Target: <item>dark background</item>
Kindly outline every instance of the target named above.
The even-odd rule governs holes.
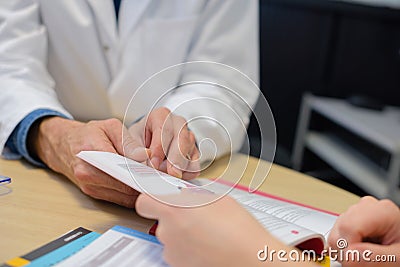
[[[327,0],[260,0],[260,88],[269,103],[274,115],[277,131],[277,147],[275,162],[291,168],[291,156],[302,95],[307,92],[323,96],[346,98],[352,95],[366,95],[384,104],[400,106],[400,10]],[[257,124],[253,115],[249,128],[252,156],[259,156],[260,138]],[[359,190],[337,173],[328,172],[327,177],[334,177],[336,184],[360,195],[366,193]],[[319,165],[320,170],[327,167],[309,152],[304,158],[312,165]],[[314,176],[324,176],[320,173]],[[347,188],[346,183],[351,184]]]
[[[290,166],[290,159],[301,101],[301,97],[304,92],[311,92],[317,95],[345,98],[351,95],[362,94],[373,98],[385,104],[400,106],[400,10],[335,1],[323,0],[260,0],[260,88],[268,101],[274,114],[277,131],[278,147],[275,161],[286,166]],[[257,156],[258,152],[259,138],[256,123],[253,116],[249,129],[252,141],[252,154]]]

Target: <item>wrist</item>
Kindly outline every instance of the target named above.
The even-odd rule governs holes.
[[[40,160],[40,157],[38,156],[37,149],[38,136],[39,126],[43,120],[44,120],[51,117],[43,117],[38,119],[31,125],[31,126],[28,132],[27,138],[26,141],[27,150],[29,154],[32,158],[36,160]]]
[[[60,117],[56,116],[51,116],[40,119],[33,127],[28,136],[29,148],[33,156],[34,155],[42,161],[47,165],[49,165],[49,158],[53,153],[55,147],[61,149],[61,138],[64,134],[64,129],[69,128],[65,126],[74,122],[74,121]]]

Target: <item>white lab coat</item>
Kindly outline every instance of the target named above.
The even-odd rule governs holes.
[[[171,65],[189,61],[214,61],[229,65],[243,72],[257,83],[258,79],[258,0],[126,0],[122,2],[117,24],[112,0],[0,0],[0,149],[3,153],[4,144],[14,128],[26,115],[38,108],[47,108],[61,112],[72,118],[83,121],[115,117],[122,120],[130,99],[144,81],[152,75]],[[212,119],[191,126],[198,140],[212,138],[218,147],[217,156],[240,148],[244,134],[241,123],[248,124],[249,112],[228,95],[209,86],[196,84],[163,98],[162,104],[173,110],[187,100],[205,96],[220,100],[235,110],[237,117],[228,116],[220,106],[201,101],[175,112],[189,120],[200,115],[205,115]],[[240,78],[226,73],[193,68],[177,73],[170,73],[167,81],[163,80],[138,94],[127,111],[127,123],[148,112],[154,103],[166,90],[165,86],[182,81],[201,79],[219,82],[228,80],[230,84],[241,83]],[[253,87],[243,84],[234,89],[249,106],[254,106],[259,93]],[[204,145],[204,159],[213,155],[212,146]],[[232,148],[227,144],[227,132],[231,138]],[[221,122],[225,129],[218,126],[215,122]]]

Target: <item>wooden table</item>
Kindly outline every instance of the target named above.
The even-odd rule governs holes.
[[[0,159],[0,174],[12,177],[12,183],[6,186],[12,191],[7,194],[0,196],[0,263],[16,256],[20,256],[46,243],[67,232],[80,226],[102,233],[116,224],[147,232],[153,221],[139,217],[133,210],[93,199],[85,195],[65,177],[43,169],[36,168],[24,161],[8,161]],[[261,186],[260,190],[320,208],[339,213],[344,211],[348,206],[357,202],[358,197],[350,193],[315,179],[299,173],[279,166],[273,165],[267,178]],[[226,157],[219,160],[202,173],[202,177],[215,178],[225,173],[225,176],[239,177],[242,169],[244,170],[243,179],[239,182],[247,186],[257,166],[262,170],[269,169],[270,163],[239,154],[235,154],[230,160]],[[5,191],[0,188],[0,194]]]

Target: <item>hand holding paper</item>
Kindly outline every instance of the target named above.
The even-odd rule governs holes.
[[[304,249],[312,249],[320,252],[324,247],[324,236],[329,232],[337,217],[334,215],[282,199],[268,194],[256,193],[251,194],[246,190],[240,187],[232,189],[235,185],[229,184],[224,184],[223,181],[213,181],[206,179],[196,179],[189,182],[177,178],[156,170],[147,166],[113,153],[94,151],[82,151],[77,156],[93,165],[131,187],[140,192],[145,192],[162,202],[175,206],[192,208],[198,206],[206,205],[221,198],[221,196],[228,194],[244,207],[273,235],[281,240],[286,244],[296,246],[300,246]],[[201,197],[191,197],[189,202],[185,202],[189,198],[180,198],[179,196],[171,197],[168,195],[180,194],[183,189],[193,192],[202,192],[202,194],[195,194]],[[213,192],[205,194],[203,192]]]
[[[260,263],[257,259],[255,252],[264,245],[266,240],[272,239],[258,222],[232,199],[228,197],[203,207],[186,209],[163,204],[143,193],[137,200],[136,209],[139,214],[145,217],[159,220],[156,236],[164,246],[163,256],[165,261],[172,266],[255,266]],[[210,195],[183,193],[179,195],[164,196],[163,199],[175,202],[182,201],[186,203],[197,202],[200,197],[205,203],[210,201]]]
[[[129,133],[133,138],[131,140],[135,142],[134,147],[148,148],[151,152],[150,159],[145,162],[147,165],[176,177],[186,179],[192,179],[198,176],[200,172],[199,152],[196,146],[196,142],[194,134],[188,129],[186,120],[182,117],[175,115],[166,108],[159,108],[152,111],[138,122],[132,125],[129,129]],[[126,156],[135,160],[139,161],[138,159],[129,155],[130,151],[125,149]]]
[[[338,249],[337,241],[343,238],[347,242],[346,247],[341,249],[364,251],[369,250],[373,253],[368,257],[374,260],[376,256],[380,256],[396,255],[397,262],[372,261],[368,262],[364,260],[356,261],[346,261],[342,262],[343,266],[360,266],[380,267],[399,266],[398,260],[400,260],[400,212],[399,207],[389,200],[378,200],[372,197],[363,197],[359,203],[351,207],[343,214],[339,217],[329,237],[329,243],[333,248]]]
[[[325,243],[324,235],[328,233],[336,219],[335,215],[308,207],[267,194],[257,193],[251,194],[246,190],[229,185],[221,181],[213,181],[205,179],[197,179],[190,183],[113,153],[93,151],[82,151],[77,156],[95,166],[138,191],[150,193],[152,195],[142,194],[137,203],[137,211],[143,216],[160,220],[156,234],[165,245],[164,253],[167,261],[175,266],[186,266],[190,260],[190,266],[243,266],[265,264],[257,259],[257,251],[264,249],[265,245],[270,245],[275,249],[287,249],[291,246],[313,250],[320,253]],[[290,262],[295,266],[299,266],[297,262]],[[228,192],[230,196],[220,197]],[[204,194],[208,190],[214,192]],[[308,262],[303,264],[308,267]]]
[[[30,144],[36,148],[30,151],[35,151],[39,158],[51,169],[66,176],[79,187],[82,192],[94,198],[113,202],[128,207],[133,207],[138,194],[135,190],[76,157],[76,153],[82,150],[93,150],[106,151],[114,153],[123,153],[123,148],[122,131],[125,129],[120,121],[116,119],[112,119],[85,123],[58,117],[49,117],[43,119],[37,127],[38,129],[32,131],[30,137]],[[124,138],[129,138],[126,134]],[[145,159],[139,157],[138,160]]]

